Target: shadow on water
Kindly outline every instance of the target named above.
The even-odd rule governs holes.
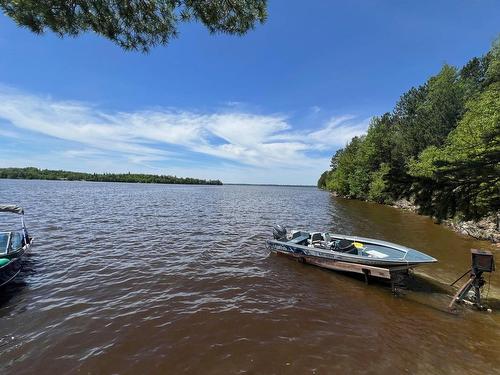
[[[7,307],[12,298],[22,293],[25,288],[28,284],[22,279],[19,274],[14,280],[0,288],[0,309]],[[0,311],[0,316],[3,315]]]
[[[474,307],[462,305],[456,305],[456,308],[451,312],[448,307],[458,289],[461,285],[453,287],[448,284],[443,283],[428,276],[416,273],[411,273],[404,281],[404,285],[398,289],[397,295],[430,308],[440,311],[455,314],[462,312],[465,308],[469,311],[477,311]],[[494,297],[489,297],[489,281],[486,279],[486,283],[481,292],[482,304],[488,308],[492,309],[495,314],[500,310],[500,300]]]
[[[407,288],[412,291],[422,293],[437,293],[444,294],[448,295],[452,293],[452,288],[448,285],[444,284],[425,276],[413,273],[407,280]]]
[[[4,307],[8,307],[11,300],[15,297],[20,296],[24,292],[28,285],[27,279],[32,276],[36,275],[36,260],[34,255],[30,253],[25,256],[22,264],[22,268],[18,275],[11,281],[7,284],[1,287],[0,288],[0,317],[6,313],[5,311],[2,311]]]
[[[380,295],[380,302],[383,303],[383,299],[391,294],[394,299],[398,299],[405,300],[410,303],[415,303],[425,308],[431,309],[439,312],[453,315],[462,314],[466,311],[469,312],[479,312],[474,307],[462,305],[457,305],[453,312],[448,309],[449,304],[461,284],[454,287],[433,278],[425,274],[416,273],[412,271],[396,287],[393,292],[391,281],[383,279],[371,277],[366,280],[364,275],[346,272],[334,271],[312,265],[278,257],[285,262],[290,262],[297,263],[297,267],[303,267],[304,272],[319,272],[319,274],[328,275],[344,282],[347,288],[362,288],[366,286],[366,292],[373,292]],[[498,314],[500,310],[500,300],[494,297],[489,296],[489,284],[490,280],[486,279],[486,283],[481,291],[483,304],[488,308],[492,309],[494,314]],[[274,256],[270,252],[269,256]]]

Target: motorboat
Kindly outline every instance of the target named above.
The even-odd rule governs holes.
[[[265,241],[267,248],[274,253],[295,258],[301,262],[313,264],[322,267],[342,271],[361,273],[366,275],[391,279],[395,272],[405,272],[415,267],[436,262],[436,259],[420,251],[400,245],[385,241],[363,237],[325,232],[312,232],[300,230],[294,230],[288,231],[285,227],[277,225],[273,229],[273,239]]]

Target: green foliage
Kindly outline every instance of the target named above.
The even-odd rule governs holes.
[[[486,75],[489,62],[489,55],[479,58],[474,58],[469,61],[460,71],[460,78],[462,82],[466,99],[471,99],[484,88],[485,84]]]
[[[206,180],[191,178],[183,178],[174,176],[162,175],[134,174],[129,173],[125,174],[104,173],[104,174],[74,172],[58,170],[44,170],[32,167],[25,168],[0,168],[0,179],[30,179],[53,180],[87,181],[102,182],[118,182],[141,183],[176,184],[192,184],[215,185],[222,185],[221,180]]]
[[[431,145],[438,146],[443,144],[447,135],[456,125],[457,121],[463,113],[464,97],[464,91],[455,68],[445,65],[438,75],[430,78],[424,86],[411,90],[403,96],[395,111],[397,125],[400,133],[399,141],[401,157],[406,161],[418,156],[424,149]],[[404,116],[398,115],[399,110]]]
[[[408,166],[408,172],[411,176],[425,178],[432,178],[437,169],[436,162],[442,160],[443,154],[442,150],[434,146],[430,146],[422,152],[417,160],[413,159],[409,161]]]
[[[371,180],[369,186],[368,199],[380,203],[385,203],[390,200],[390,196],[386,193],[387,185],[385,178],[389,171],[389,165],[385,163],[382,163],[379,169],[371,174]]]
[[[38,34],[50,30],[61,36],[76,36],[83,32],[92,31],[109,39],[125,49],[147,51],[152,47],[158,45],[166,45],[170,40],[178,35],[178,26],[179,22],[199,21],[212,33],[225,33],[241,35],[254,27],[257,22],[263,23],[267,17],[266,0],[135,0],[96,0],[92,1],[78,0],[67,1],[55,0],[21,0],[0,0],[0,8],[20,26],[25,27]]]
[[[363,138],[354,137],[348,145],[344,149],[337,152],[336,168],[330,177],[326,185],[329,190],[333,190],[344,196],[355,196],[352,191],[359,191],[359,184],[355,181],[356,186],[351,187],[351,183],[353,182],[353,174],[359,174],[359,171],[356,170],[357,166],[357,160],[359,159],[358,150],[363,142]]]
[[[424,210],[433,215],[452,216],[458,212],[468,217],[478,218],[498,209],[500,204],[500,81],[490,84],[477,98],[467,103],[467,111],[455,130],[450,133],[444,147],[438,148],[431,147],[425,150],[416,161],[411,164],[409,172],[412,176],[416,177],[422,190],[431,187],[432,192],[426,194],[437,194],[442,193],[447,196],[430,206],[427,202],[421,202]]]
[[[322,173],[322,174],[318,180],[317,185],[317,187],[321,189],[325,189],[326,188],[326,184],[328,176],[330,173],[330,171],[326,171]]]
[[[494,43],[492,48],[488,56],[489,60],[488,66],[486,70],[485,79],[486,83],[488,84],[496,82],[500,82],[500,37]]]
[[[353,138],[345,148],[337,151],[332,160],[332,168],[323,178],[323,186],[344,196],[375,201],[383,203],[403,197],[415,199],[422,212],[432,215],[440,219],[460,215],[466,218],[479,218],[500,209],[500,40],[495,42],[490,53],[480,58],[474,58],[459,70],[446,64],[436,76],[430,78],[425,84],[402,95],[393,112],[373,119],[365,136]]]

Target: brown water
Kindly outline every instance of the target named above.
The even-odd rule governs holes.
[[[469,248],[490,246],[458,235],[424,217],[378,205],[338,199],[314,188],[231,186],[191,186],[0,180],[0,202],[19,203],[26,207],[26,219],[35,242],[22,277],[0,294],[0,372],[18,374],[112,373],[133,374],[309,374],[354,373],[467,374],[500,373],[500,315],[464,310],[455,315],[445,312],[450,296],[422,281],[404,296],[394,297],[387,285],[365,284],[359,279],[309,266],[269,254],[264,245],[274,223],[284,223],[291,227],[321,229],[384,239],[419,249],[439,259],[438,264],[421,268],[423,272],[443,282],[451,282],[469,266]],[[490,295],[498,295],[500,272],[493,276]]]

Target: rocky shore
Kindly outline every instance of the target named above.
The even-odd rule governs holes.
[[[500,245],[500,232],[499,227],[500,213],[496,213],[485,217],[478,221],[465,221],[455,218],[442,221],[441,224],[445,225],[459,233],[467,235],[480,240],[486,240],[498,245]],[[408,199],[402,199],[390,204],[394,207],[418,213],[420,208]]]
[[[500,247],[500,232],[498,226],[498,214],[486,217],[478,221],[467,221],[447,220],[443,223],[450,227],[454,230],[460,233],[468,235],[477,239],[486,240],[490,241]]]
[[[487,216],[478,221],[464,221],[456,218],[439,221],[434,218],[436,223],[444,225],[459,233],[470,236],[479,240],[485,240],[491,242],[500,248],[500,212]],[[402,199],[386,204],[388,205],[397,208],[413,212],[420,214],[419,210],[419,206],[409,199]],[[353,198],[342,196],[335,192],[331,192],[332,195],[348,199],[353,199]]]

